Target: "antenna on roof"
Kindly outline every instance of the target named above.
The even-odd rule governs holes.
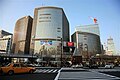
[[[43,2],[42,5],[43,6],[44,6]]]
[[[45,6],[45,2],[44,4],[45,0],[43,0],[42,5],[43,6]]]

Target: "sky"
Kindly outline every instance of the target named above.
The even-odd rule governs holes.
[[[34,15],[34,9],[38,7],[45,6],[52,6],[64,8],[63,9],[68,19],[70,26],[70,35],[74,33],[75,29],[75,27],[81,25],[85,25],[94,24],[92,20],[91,18],[90,20],[90,16],[96,18],[98,21],[99,26],[100,30],[100,34],[101,42],[102,44],[107,42],[107,40],[110,36],[113,38],[117,51],[119,50],[120,53],[120,18],[120,0],[0,0],[0,28],[6,31],[13,33],[14,31],[15,24],[17,20],[25,16],[29,15],[33,17]]]

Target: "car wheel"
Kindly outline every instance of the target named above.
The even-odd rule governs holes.
[[[1,68],[0,73],[0,75],[3,75],[4,74]]]
[[[33,73],[35,71],[31,70],[30,69],[29,73]]]
[[[10,70],[9,72],[8,70],[8,75],[13,75],[14,73],[14,71]]]

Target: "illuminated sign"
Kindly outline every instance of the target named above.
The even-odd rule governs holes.
[[[74,42],[67,42],[67,46],[70,47],[74,47]]]

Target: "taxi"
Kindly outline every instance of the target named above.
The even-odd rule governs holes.
[[[3,67],[1,67],[1,71],[4,75],[4,72],[6,75],[6,73],[10,75],[14,74],[15,73],[32,73],[36,70],[35,69],[34,67],[27,67],[26,65],[19,63],[11,63]]]

